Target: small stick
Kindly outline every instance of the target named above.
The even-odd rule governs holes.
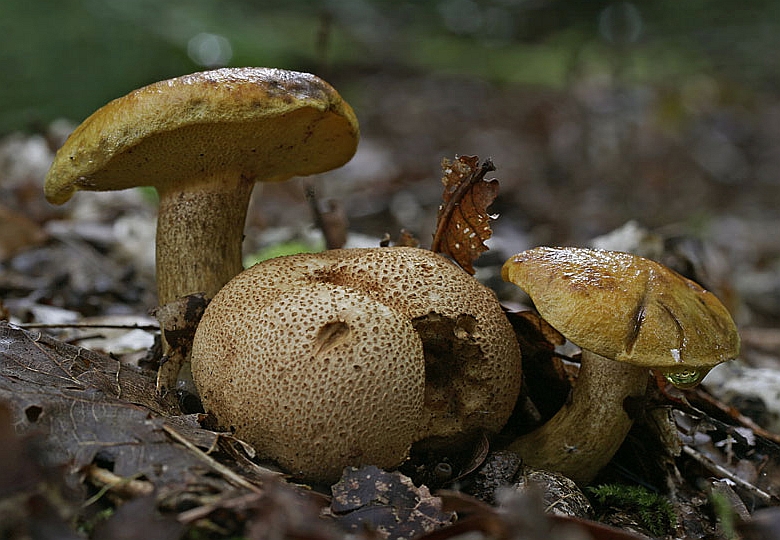
[[[741,488],[746,490],[754,494],[766,504],[776,504],[777,500],[769,493],[746,481],[727,469],[723,467],[710,458],[698,451],[688,445],[684,445],[682,451],[701,464],[711,472],[729,480]]]
[[[313,185],[305,183],[305,197],[308,202],[314,218],[315,223],[323,234],[327,249],[338,249],[343,247],[346,241],[347,229],[347,225],[337,206],[334,206],[329,210],[324,213],[320,207],[320,203]]]
[[[154,491],[154,486],[151,482],[142,480],[132,477],[122,477],[104,468],[94,465],[90,465],[87,470],[87,476],[96,486],[100,487],[99,492],[94,496],[86,501],[83,506],[86,507],[100,499],[105,493],[110,492],[114,493],[124,499],[129,499],[137,497],[151,495]]]
[[[118,329],[123,329],[132,330],[137,329],[147,331],[159,331],[159,326],[155,324],[104,324],[82,323],[24,323],[14,325],[24,329],[50,329],[73,328],[95,328]]]
[[[185,511],[181,512],[177,515],[177,522],[184,524],[189,524],[201,519],[205,518],[215,510],[220,509],[244,508],[248,505],[258,500],[263,495],[259,492],[251,492],[227,499],[223,499],[207,504],[195,507]]]
[[[743,426],[751,430],[758,435],[777,444],[780,444],[780,434],[774,433],[766,429],[759,425],[749,417],[743,414],[736,408],[725,404],[720,401],[707,392],[697,387],[694,390],[696,397],[732,418]]]
[[[244,488],[256,493],[263,492],[260,488],[209,456],[204,452],[170,426],[164,423],[162,427],[164,431],[170,435],[173,439],[182,444],[188,449],[194,453],[198,458],[224,477],[230,483],[238,487]]]

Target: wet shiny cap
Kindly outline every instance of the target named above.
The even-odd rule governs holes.
[[[46,178],[44,195],[53,204],[65,203],[76,190],[107,191],[145,185],[164,190],[195,183],[214,175],[232,171],[246,179],[257,181],[282,181],[294,176],[315,174],[341,166],[355,153],[359,136],[358,122],[352,109],[329,84],[311,74],[268,68],[222,68],[161,81],[136,90],[103,106],[78,126],[58,152]]]
[[[727,310],[717,298],[694,282],[653,261],[623,252],[566,247],[562,248],[537,247],[511,257],[502,267],[502,278],[517,285],[529,295],[541,316],[571,341],[581,347],[607,358],[660,370],[673,384],[684,387],[696,385],[711,368],[738,355],[740,341],[735,324]]]

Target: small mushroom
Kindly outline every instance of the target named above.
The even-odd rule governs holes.
[[[158,302],[163,305],[189,294],[203,292],[209,299],[230,279],[243,269],[241,245],[247,208],[254,183],[282,181],[292,177],[323,172],[344,165],[356,151],[359,128],[353,111],[331,86],[311,74],[267,68],[227,68],[196,73],[151,84],[103,106],[80,124],[58,151],[45,180],[45,196],[53,204],[63,204],[78,190],[107,191],[142,186],[155,186],[160,198],[156,243],[156,263]]]
[[[528,293],[540,315],[582,350],[579,376],[569,400],[548,422],[513,442],[509,448],[519,453],[529,466],[562,472],[580,484],[589,483],[617,451],[633,422],[623,407],[625,398],[644,396],[650,369],[660,370],[674,385],[685,387],[697,385],[712,367],[737,356],[739,349],[739,338],[734,322],[726,309],[716,297],[693,282],[653,261],[626,253],[593,249],[537,247],[509,258],[502,268],[502,276]]]
[[[195,335],[192,356],[193,378],[206,410],[213,413],[220,423],[256,447],[260,455],[276,461],[287,471],[307,481],[329,482],[338,478],[344,466],[372,464],[391,469],[403,462],[412,444],[424,439],[434,444],[453,444],[482,433],[498,433],[511,413],[520,388],[521,372],[520,352],[511,327],[493,292],[444,258],[428,250],[405,247],[332,250],[316,254],[301,254],[268,260],[243,271],[224,287],[208,306]]]

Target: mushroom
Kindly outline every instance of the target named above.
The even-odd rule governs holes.
[[[220,423],[257,448],[259,455],[274,460],[295,476],[313,482],[333,482],[347,465],[373,464],[390,469],[402,463],[414,442],[432,446],[456,444],[481,433],[498,433],[510,416],[522,382],[520,352],[511,327],[493,292],[449,261],[428,250],[405,247],[330,250],[322,253],[286,256],[262,262],[234,277],[211,301],[197,329],[192,350],[192,375],[206,410],[214,414]]]
[[[341,166],[355,154],[359,129],[353,112],[332,87],[312,74],[265,68],[227,68],[196,73],[151,84],[105,105],[76,128],[56,155],[45,181],[45,194],[50,203],[63,204],[78,190],[107,191],[142,186],[155,186],[160,196],[157,236],[157,273],[159,302],[163,304],[190,293],[203,292],[210,297],[242,269],[241,246],[244,221],[253,184],[258,181],[282,181],[298,175],[311,175]]]
[[[331,86],[314,75],[268,68],[226,68],[187,75],[151,84],[103,106],[80,124],[58,151],[45,180],[45,196],[52,204],[66,203],[76,190],[108,191],[141,186],[155,186],[160,198],[156,243],[156,263],[158,302],[163,305],[188,294],[203,292],[209,298],[243,268],[241,248],[245,218],[254,182],[274,182],[322,172],[344,165],[355,153],[360,130],[353,111]]]
[[[634,421],[623,407],[626,398],[638,398],[644,395],[650,369],[659,370],[675,386],[686,387],[697,385],[713,366],[736,357],[739,350],[739,338],[734,322],[726,309],[716,297],[692,281],[653,261],[628,253],[580,248],[536,247],[509,258],[502,268],[502,278],[517,285],[528,294],[542,317],[582,350],[579,375],[571,395],[562,408],[546,423],[510,444],[508,448],[519,453],[528,465],[563,473],[582,485],[590,482],[610,460],[621,444]]]

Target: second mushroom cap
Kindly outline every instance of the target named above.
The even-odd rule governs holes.
[[[604,357],[660,370],[675,383],[683,386],[698,383],[713,366],[736,357],[739,349],[739,336],[729,312],[715,296],[694,282],[651,260],[621,252],[570,247],[563,248],[539,247],[521,253],[509,259],[502,268],[503,279],[515,283],[528,293],[542,317],[573,342]]]

